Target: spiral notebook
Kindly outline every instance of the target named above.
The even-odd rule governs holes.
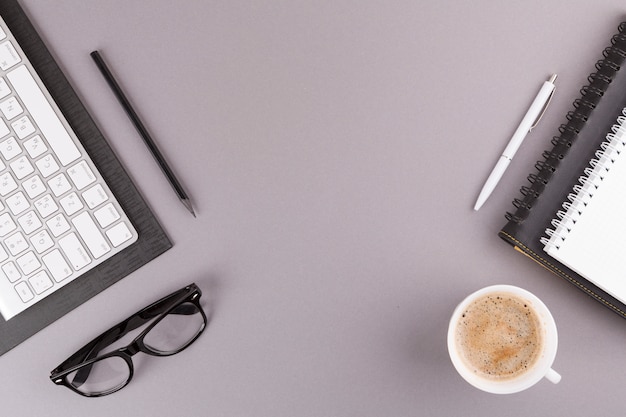
[[[552,228],[545,229],[546,237],[541,240],[547,253],[615,297],[626,304],[626,256],[624,256],[624,236],[626,236],[626,151],[626,109],[625,107],[596,154],[596,158],[592,159],[565,202],[552,221]]]
[[[626,201],[626,128],[626,61],[626,22],[622,22],[595,64],[595,71],[589,75],[587,84],[583,86],[555,136],[551,140],[552,147],[544,152],[528,178],[529,183],[521,187],[521,196],[513,200],[514,212],[506,213],[507,223],[498,233],[501,238],[552,272],[565,279],[616,313],[626,318],[626,255],[621,251],[626,231]]]

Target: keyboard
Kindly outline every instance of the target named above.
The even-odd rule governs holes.
[[[4,21],[0,17],[0,313],[7,321],[134,243],[138,236],[128,217],[105,182]]]

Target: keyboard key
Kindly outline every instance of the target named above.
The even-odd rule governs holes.
[[[55,281],[59,282],[67,278],[72,274],[72,270],[70,266],[69,266],[59,250],[56,249],[43,256],[42,259],[48,270],[51,274]]]
[[[17,263],[24,275],[30,275],[42,266],[39,260],[33,251],[29,251],[17,259]],[[37,288],[34,289],[37,290]]]
[[[54,242],[47,230],[41,230],[30,238],[31,243],[35,250],[40,254],[44,252],[50,248],[54,246]]]
[[[18,223],[21,225],[22,229],[27,235],[30,234],[42,226],[41,222],[35,213],[35,211],[31,210],[26,213],[18,218]]]
[[[49,186],[54,195],[58,197],[62,195],[71,189],[71,185],[65,174],[61,173],[54,177],[49,180],[48,183]]]
[[[31,157],[32,158],[36,158],[44,154],[48,149],[43,141],[39,135],[36,135],[24,142],[24,146],[26,150]]]
[[[74,192],[59,200],[59,202],[63,209],[68,216],[70,216],[78,212],[84,207],[78,195]]]
[[[14,137],[11,136],[7,139],[1,142],[0,143],[0,152],[7,161],[12,159],[18,155],[22,152],[21,148]]]
[[[66,219],[62,214],[58,214],[50,219],[46,223],[50,231],[55,238],[60,236],[70,229],[70,225]]]
[[[54,158],[50,153],[40,159],[35,163],[38,168],[40,173],[46,178],[53,174],[59,170],[59,166]]]
[[[13,96],[0,103],[0,110],[7,120],[10,120],[18,116],[23,113],[23,109],[17,100],[14,96]]]
[[[24,189],[29,197],[33,199],[44,193],[46,191],[46,187],[41,179],[37,174],[27,180],[22,184]]]
[[[50,194],[47,194],[35,202],[35,207],[42,218],[45,218],[54,213],[58,210],[58,206]]]
[[[66,166],[80,157],[80,152],[76,146],[33,77],[25,66],[21,65],[7,74],[7,77],[22,100],[24,104],[59,159],[62,165]],[[0,66],[2,65],[1,60],[2,55],[0,52]],[[0,51],[4,48],[0,44]]]
[[[73,267],[77,271],[88,265],[91,261],[91,259],[77,237],[75,233],[71,233],[59,240],[59,245]]]
[[[0,119],[0,138],[4,137],[10,133],[10,130],[4,121],[5,120]]]
[[[8,279],[11,282],[15,282],[21,278],[21,274],[20,273],[13,262],[8,262],[1,267],[5,275]]]
[[[10,88],[4,79],[5,78],[0,78],[0,99],[1,99],[7,96],[11,93],[11,89]]]
[[[101,227],[105,228],[112,224],[119,219],[120,219],[120,215],[112,203],[110,203],[99,209],[94,212],[94,215]]]
[[[13,45],[10,40],[0,44],[0,69],[5,70],[5,71],[19,63],[21,59]]]
[[[67,172],[69,174],[70,178],[77,188],[81,190],[96,180],[95,176],[85,161],[81,161],[81,162],[77,164],[70,168]]]
[[[31,121],[28,116],[24,116],[11,123],[13,129],[17,135],[19,139],[23,139],[36,131],[35,127]]]
[[[23,179],[35,171],[30,161],[26,156],[23,156],[10,163],[10,166],[17,179]]]
[[[83,212],[71,220],[81,238],[84,242],[94,258],[99,258],[111,250],[111,249],[98,227],[87,212]]]
[[[0,29],[0,40],[1,40],[7,37],[7,35],[5,31],[1,28]]]
[[[8,254],[0,244],[0,262],[4,262],[9,256]]]
[[[26,303],[30,301],[34,298],[34,295],[28,286],[27,282],[22,281],[15,286],[15,289],[21,299],[24,303]]]
[[[13,256],[17,256],[28,248],[28,244],[26,240],[21,232],[17,232],[4,240],[4,242],[9,251]]]
[[[121,222],[107,231],[106,230],[106,234],[115,248],[118,246],[132,238],[132,234],[129,229],[127,225],[123,222]]]
[[[37,294],[40,294],[49,289],[52,288],[53,284],[52,280],[51,280],[46,272],[42,270],[36,274],[28,280],[31,285]]]
[[[98,184],[93,187],[82,193],[83,198],[90,209],[94,208],[105,202],[108,198],[108,197],[102,186]]]
[[[0,196],[5,196],[18,188],[18,185],[14,179],[11,173],[6,172],[0,175]]]
[[[19,191],[10,197],[5,200],[7,205],[11,211],[14,215],[18,215],[28,209],[30,206],[29,200],[26,197],[21,191]]]
[[[16,230],[17,226],[12,217],[7,213],[3,213],[0,217],[0,237],[3,237],[7,235],[13,231]]]

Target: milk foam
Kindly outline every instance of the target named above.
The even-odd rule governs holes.
[[[543,348],[543,338],[541,320],[528,301],[514,294],[503,292],[498,292],[485,295],[473,301],[462,314],[456,328],[456,344],[461,356],[468,366],[476,373],[488,379],[497,380],[512,379],[522,374],[531,368],[537,361]]]

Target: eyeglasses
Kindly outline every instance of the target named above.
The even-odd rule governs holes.
[[[199,302],[202,293],[196,284],[191,284],[150,305],[110,329],[94,339],[71,356],[51,372],[51,380],[58,385],[63,385],[83,396],[96,397],[107,395],[120,390],[130,382],[134,372],[132,356],[139,352],[155,356],[169,356],[181,352],[196,340],[206,327],[207,318]],[[100,353],[130,332],[149,323],[148,327],[144,330],[126,346],[104,354]]]

